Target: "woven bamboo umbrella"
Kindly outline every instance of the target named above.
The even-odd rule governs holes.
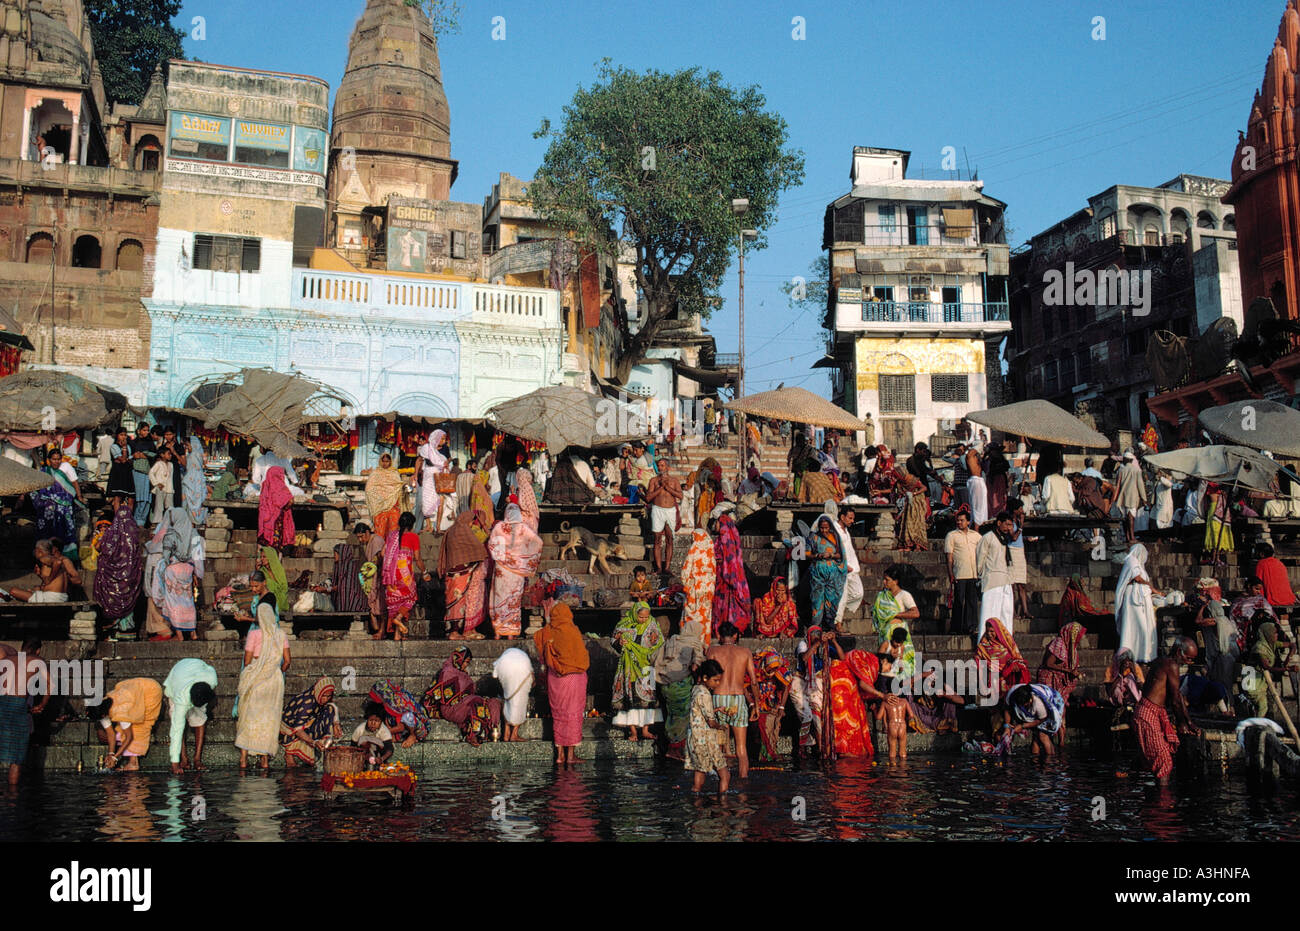
[[[1252,399],[1234,402],[1201,411],[1198,419],[1205,429],[1234,443],[1260,450],[1267,449],[1275,454],[1290,457],[1300,457],[1300,412],[1278,402]]]
[[[1098,448],[1109,448],[1111,444],[1107,438],[1065,410],[1045,400],[1035,399],[966,414],[967,420],[1013,436],[1020,436],[1068,446]]]
[[[799,387],[786,387],[742,397],[724,405],[724,409],[762,418],[788,421],[822,427],[855,431],[867,429],[867,425],[854,415],[823,398]]]
[[[0,457],[0,496],[13,496],[27,493],[54,484],[54,479],[48,475],[22,465],[7,458]]]
[[[645,431],[639,434],[619,434],[618,406],[613,401],[571,386],[560,385],[541,388],[522,396],[493,406],[485,415],[496,429],[521,438],[545,443],[554,456],[569,447],[596,448],[615,445],[645,436]],[[625,413],[623,426],[628,425]]]

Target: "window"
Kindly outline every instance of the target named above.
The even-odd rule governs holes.
[[[1127,344],[1128,354],[1132,356],[1142,355],[1146,352],[1147,338],[1147,333],[1144,329],[1127,334]]]
[[[965,403],[969,401],[969,380],[966,374],[950,375],[944,375],[936,374],[931,376],[931,400],[936,403],[945,402],[958,402]]]
[[[116,269],[124,271],[141,271],[143,266],[143,246],[139,241],[131,239],[121,241],[116,254]]]
[[[908,221],[908,243],[912,245],[928,245],[928,210],[924,207],[907,207]]]
[[[1161,237],[1160,231],[1157,227],[1149,226],[1144,229],[1144,245],[1151,246],[1159,246]]]
[[[198,269],[229,272],[260,272],[260,239],[196,234],[194,238],[193,255],[193,268]]]
[[[1043,368],[1043,375],[1044,391],[1049,394],[1053,394],[1057,392],[1058,388],[1058,363],[1056,359],[1048,359]]]
[[[86,268],[100,268],[102,256],[100,242],[92,235],[82,235],[75,240],[72,256],[72,266]]]
[[[26,251],[26,262],[31,263],[50,263],[53,250],[53,238],[49,233],[39,232],[34,234],[29,238]]]
[[[465,259],[467,256],[467,234],[463,231],[451,230],[451,257],[454,259]]]
[[[1085,349],[1077,355],[1076,362],[1077,376],[1079,383],[1086,384],[1091,380],[1092,376],[1091,354],[1090,350]]]
[[[892,233],[897,231],[896,222],[895,209],[893,205],[883,205],[878,207],[878,214],[879,224],[881,231]]]
[[[881,413],[915,413],[915,375],[879,375],[879,384],[880,408]]]
[[[1100,222],[1101,230],[1101,238],[1105,239],[1115,236],[1117,231],[1115,214],[1109,214],[1101,218]]]

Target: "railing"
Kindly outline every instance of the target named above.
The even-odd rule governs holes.
[[[558,293],[551,289],[515,287],[511,286],[473,284],[468,286],[473,290],[473,319],[491,323],[541,327],[557,327],[561,325],[559,310]]]
[[[739,353],[715,353],[714,358],[714,367],[721,368],[733,367],[739,365]]]
[[[904,214],[894,224],[865,224],[860,238],[852,241],[864,245],[899,246],[952,246],[971,247],[980,245],[977,229],[973,226],[951,228],[937,222],[910,224]]]
[[[292,307],[322,313],[386,315],[401,318],[463,320],[469,317],[490,324],[544,328],[561,326],[557,291],[546,289],[444,281],[378,274],[340,273],[296,268],[293,274]]]
[[[991,303],[896,301],[870,301],[862,303],[862,321],[867,322],[908,323],[977,323],[1009,321],[1009,304],[1000,302]]]

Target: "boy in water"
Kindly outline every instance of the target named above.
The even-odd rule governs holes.
[[[685,745],[685,768],[693,772],[692,792],[697,794],[702,791],[707,774],[712,771],[719,775],[719,796],[728,792],[730,777],[721,742],[728,728],[718,720],[712,697],[723,684],[723,668],[716,660],[706,659],[694,672],[695,684],[691,696],[690,715]],[[712,732],[719,731],[721,735]]]
[[[890,761],[907,760],[907,740],[909,719],[913,719],[914,715],[908,702],[897,695],[887,694],[877,713],[877,718],[885,723]]]

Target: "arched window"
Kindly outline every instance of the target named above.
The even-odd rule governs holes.
[[[72,255],[72,266],[84,268],[101,268],[101,247],[97,238],[90,235],[82,235],[75,240]]]
[[[37,263],[48,264],[51,260],[54,244],[52,235],[43,232],[39,232],[32,235],[27,242],[26,253],[26,262],[31,263]]]
[[[1216,229],[1217,225],[1213,214],[1208,211],[1203,210],[1198,213],[1196,224],[1198,228],[1209,229]]]
[[[160,166],[162,147],[158,139],[153,135],[145,135],[137,143],[134,150],[133,166],[136,170],[145,171],[156,171]]]
[[[1228,214],[1223,219],[1223,229],[1226,231],[1235,231],[1235,214]]]
[[[116,269],[124,271],[141,271],[143,264],[143,246],[138,240],[128,239],[122,241],[117,249],[116,262]]]

